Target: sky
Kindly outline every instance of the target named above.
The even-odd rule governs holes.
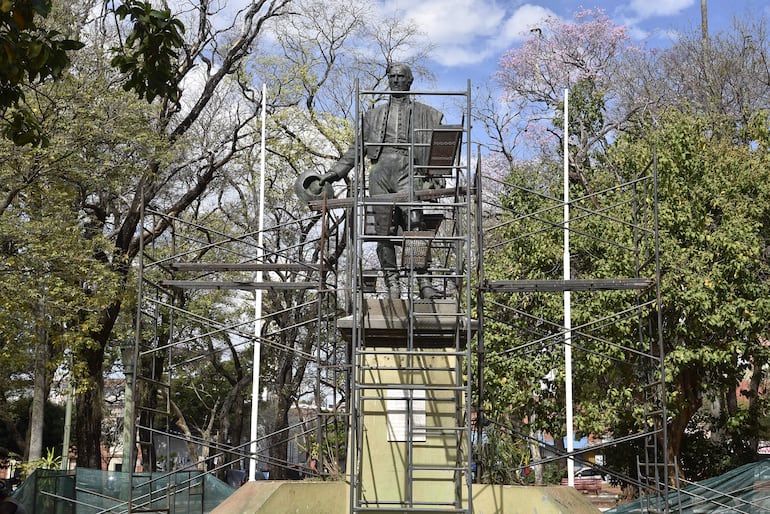
[[[701,0],[528,0],[383,0],[379,3],[384,11],[398,13],[406,19],[413,20],[435,46],[433,62],[429,65],[436,75],[438,89],[464,89],[469,78],[473,84],[486,81],[493,73],[502,54],[517,45],[532,28],[536,28],[539,21],[550,15],[571,21],[575,13],[583,9],[601,8],[616,24],[626,26],[631,37],[636,43],[654,47],[664,47],[671,44],[677,33],[701,29]],[[709,32],[713,33],[730,28],[733,18],[762,15],[770,19],[770,3],[765,0],[707,0]],[[414,88],[421,87],[416,81]]]

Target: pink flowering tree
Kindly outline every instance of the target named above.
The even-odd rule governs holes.
[[[496,79],[503,91],[498,113],[482,100],[475,113],[494,142],[487,145],[490,153],[484,160],[484,177],[495,176],[496,202],[489,212],[490,223],[485,231],[485,272],[487,279],[543,279],[558,277],[563,265],[560,203],[564,105],[564,89],[570,89],[569,159],[570,179],[576,195],[594,193],[626,180],[602,156],[645,105],[628,85],[637,72],[628,67],[646,56],[632,46],[625,28],[613,24],[601,10],[579,11],[571,22],[549,16],[522,43],[502,56]],[[500,295],[487,302],[485,313],[486,396],[492,418],[501,412],[508,422],[536,440],[538,430],[554,435],[555,444],[563,448],[566,422],[563,413],[562,374],[556,371],[563,361],[563,350],[558,344],[532,343],[534,333],[545,341],[558,335],[564,314],[562,297],[555,295]],[[610,433],[617,424],[616,413],[625,412],[627,375],[617,362],[588,352],[573,367],[579,409],[575,428],[582,434]],[[590,235],[604,231],[622,237],[610,221],[583,216],[581,226],[576,219],[571,226],[581,237],[572,238],[572,274],[576,277],[603,276],[610,270],[618,276],[627,276],[626,260],[618,258],[610,246],[602,246]],[[573,299],[573,321],[596,320],[598,311],[609,310],[610,300],[597,301],[576,295]],[[534,464],[532,481],[544,484],[549,473],[542,464]],[[622,338],[625,327],[611,328],[603,336],[612,340]],[[597,204],[608,200],[598,195],[586,200],[599,210],[610,206]],[[530,448],[532,463],[540,460],[540,450],[535,445]]]
[[[641,54],[631,43],[625,27],[614,24],[601,9],[581,11],[575,14],[574,21],[565,21],[552,16],[545,19],[540,27],[532,29],[520,46],[505,53],[501,59],[497,79],[503,90],[503,100],[512,112],[517,112],[520,123],[521,142],[533,150],[559,157],[562,147],[563,105],[564,89],[570,89],[570,178],[591,193],[590,174],[592,156],[603,149],[645,103],[640,97],[629,102],[627,93],[629,81],[632,77],[628,64],[639,59]]]

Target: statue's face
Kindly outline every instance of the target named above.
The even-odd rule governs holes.
[[[392,91],[409,91],[413,80],[411,72],[407,67],[400,65],[393,65],[389,71],[388,76],[389,89]]]

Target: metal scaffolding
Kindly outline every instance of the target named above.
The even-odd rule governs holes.
[[[324,425],[347,422],[336,390],[328,397],[336,406],[329,410],[321,400],[319,387],[312,418],[276,431],[259,434],[255,441],[224,441],[211,437],[207,439],[179,429],[178,422],[184,415],[174,403],[176,382],[184,379],[186,366],[215,355],[248,349],[257,344],[270,347],[317,367],[316,384],[323,378],[333,382],[347,374],[344,358],[332,343],[325,346],[308,343],[304,349],[292,347],[282,342],[284,337],[302,336],[313,341],[328,338],[328,326],[322,321],[326,312],[335,312],[335,296],[329,294],[328,281],[335,282],[337,277],[319,262],[305,262],[292,257],[292,248],[269,249],[259,263],[255,258],[255,233],[233,233],[227,229],[201,225],[147,208],[142,215],[142,234],[149,237],[154,227],[165,224],[170,227],[170,237],[142,248],[138,269],[139,279],[136,332],[132,358],[124,359],[133,373],[127,373],[128,398],[135,398],[135,414],[127,416],[128,431],[134,438],[124,445],[137,451],[124,453],[124,470],[131,472],[130,495],[125,512],[174,512],[175,497],[180,495],[178,488],[153,487],[153,483],[176,479],[181,472],[202,469],[207,473],[236,472],[257,460],[261,466],[290,469],[298,474],[297,463],[271,456],[270,446],[315,434],[319,439]],[[335,237],[306,230],[318,225],[318,214],[310,214],[279,227],[271,227],[265,231],[307,232],[304,244],[312,250],[297,253],[312,254],[319,247],[322,236],[326,248],[334,252]],[[256,333],[254,315],[247,312],[253,307],[255,290],[295,293],[295,301],[281,309],[274,309],[262,317],[262,330]],[[193,445],[210,452],[204,462],[174,462],[174,445]],[[216,303],[222,294],[230,295],[247,314],[229,312],[223,317],[214,309],[206,310],[206,302]],[[166,473],[156,474],[137,470],[165,468]],[[189,481],[189,490],[200,490],[199,484]],[[336,223],[329,214],[323,223]],[[254,280],[259,272],[264,275],[263,281]]]
[[[551,215],[564,207],[564,202],[511,182],[484,177],[479,156],[472,164],[471,84],[463,91],[409,93],[453,105],[450,116],[458,123],[433,130],[458,142],[450,163],[412,169],[412,174],[434,176],[443,186],[407,194],[369,195],[359,126],[356,174],[342,198],[325,197],[309,203],[310,214],[266,231],[291,228],[307,238],[262,248],[265,257],[256,261],[255,233],[233,233],[225,227],[204,226],[150,209],[142,213],[141,240],[153,241],[140,251],[136,330],[129,386],[136,403],[135,413],[127,418],[132,436],[126,447],[138,449],[151,466],[172,462],[170,439],[210,448],[208,472],[239,467],[246,461],[289,468],[295,463],[270,456],[269,445],[301,434],[314,442],[318,466],[313,472],[322,479],[348,477],[350,484],[350,512],[472,512],[472,482],[482,478],[481,456],[485,416],[483,370],[490,353],[485,344],[485,322],[507,322],[520,336],[498,355],[524,355],[566,345],[564,324],[529,311],[517,298],[535,299],[571,291],[581,300],[591,295],[623,294],[625,308],[582,321],[571,329],[567,344],[577,352],[605,352],[606,347],[630,371],[629,380],[643,385],[645,421],[636,431],[616,435],[591,449],[628,444],[640,448],[637,477],[620,475],[649,500],[646,512],[669,512],[666,502],[672,476],[667,454],[663,341],[657,307],[660,303],[657,216],[657,168],[653,163],[639,175],[570,201],[582,222],[597,216],[618,226],[618,234],[631,234],[631,245],[606,239],[596,245],[617,250],[632,265],[624,276],[579,273],[564,279],[498,276],[484,265],[492,253],[519,252],[527,238],[565,227]],[[260,434],[256,441],[204,440],[176,429],[177,412],[173,403],[175,383],[187,364],[224,348],[205,348],[204,342],[221,335],[236,347],[270,346],[313,368],[316,414],[295,428]],[[248,305],[255,290],[306,292],[299,301],[264,314],[261,333],[252,332],[254,317],[219,318],[214,311],[190,310],[190,296],[228,291]],[[372,207],[397,204],[408,209],[423,209],[431,223],[427,229],[382,237],[369,230]],[[371,245],[386,237],[400,246],[399,273],[406,292],[400,299],[389,299],[372,258]],[[132,466],[131,494],[125,512],[174,512],[172,491],[152,488],[146,474]],[[535,211],[488,201],[483,192],[486,187],[544,198],[549,207]],[[564,453],[527,434],[519,434],[526,445],[539,444],[542,458],[529,462],[530,467],[560,459],[581,459],[584,449]],[[378,471],[369,454],[377,443],[395,449],[403,470]],[[417,300],[418,280],[430,278],[442,292],[442,300]],[[383,91],[356,91],[357,112]],[[284,345],[280,336],[288,332],[309,342],[301,348]],[[632,327],[633,338],[614,340],[608,327]],[[166,480],[178,471],[198,467],[198,462],[167,468]],[[171,234],[161,242],[154,235],[157,226],[168,226]],[[199,339],[201,351],[191,355],[182,349]],[[589,237],[576,222],[573,227],[576,237]],[[253,278],[258,271],[267,274],[261,282]]]
[[[477,230],[484,233],[482,265],[495,253],[510,255],[534,249],[532,240],[549,241],[554,245],[569,245],[568,232],[584,243],[575,249],[583,269],[572,270],[566,278],[549,278],[559,273],[560,263],[553,257],[548,263],[556,266],[546,273],[535,265],[518,279],[500,275],[500,270],[481,269],[479,321],[483,331],[493,322],[500,323],[514,335],[510,347],[489,352],[481,336],[479,375],[481,381],[484,358],[513,356],[536,359],[543,354],[556,355],[559,349],[570,350],[561,368],[550,372],[571,379],[570,358],[574,351],[582,363],[592,356],[614,362],[626,372],[627,386],[635,392],[632,400],[643,410],[643,421],[626,433],[590,434],[602,440],[587,448],[571,449],[572,441],[566,441],[564,449],[546,442],[542,435],[511,431],[524,445],[537,447],[540,453],[531,455],[530,468],[555,461],[578,462],[596,468],[600,475],[614,475],[619,480],[637,486],[640,497],[646,498],[645,513],[673,512],[667,502],[669,489],[678,483],[667,450],[664,350],[659,307],[661,303],[657,207],[657,166],[652,162],[642,172],[619,180],[603,189],[566,200],[537,187],[515,180],[497,181],[487,176],[483,180],[501,191],[497,198],[510,198],[510,202],[489,204],[479,212]],[[604,463],[589,462],[585,455],[623,446],[630,447],[637,455],[636,474],[612,472]],[[578,307],[582,306],[579,326],[571,326],[567,307],[554,319],[541,314],[535,308],[569,293],[575,293]],[[618,261],[614,276],[592,266],[593,255],[612,254]],[[608,227],[598,235],[585,228],[599,222]],[[570,226],[568,216],[560,216],[566,205],[577,212]],[[571,186],[565,172],[565,184],[576,193],[580,188]],[[545,382],[553,378],[544,375],[533,379]],[[603,309],[590,308],[591,301]]]
[[[470,171],[470,83],[467,90],[454,92],[412,92],[416,96],[461,100],[456,119],[462,123],[434,127],[430,145],[431,156],[442,151],[442,142],[451,141],[447,162],[426,167],[412,165],[410,177],[439,178],[443,187],[385,195],[370,195],[361,157],[349,197],[333,205],[346,208],[352,226],[350,313],[337,324],[351,346],[349,475],[350,479],[350,512],[472,512],[471,408],[472,400],[471,356],[474,322],[471,317],[476,242],[473,237],[472,178]],[[401,246],[400,279],[406,286],[406,293],[399,298],[388,297],[387,285],[378,288],[378,272],[367,260],[366,247],[386,238]],[[420,209],[428,220],[427,227],[384,236],[372,231],[371,214],[374,207],[392,208],[396,205],[403,209]],[[418,281],[430,278],[441,292],[442,299],[418,300]],[[358,91],[358,110],[368,99],[383,92]],[[385,447],[388,459],[378,459],[380,449]],[[356,154],[363,155],[363,143]],[[397,462],[388,468],[388,460]]]

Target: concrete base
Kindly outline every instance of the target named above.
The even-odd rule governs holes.
[[[244,484],[226,500],[211,512],[211,514],[349,514],[349,484],[345,482],[285,481],[257,481]],[[583,494],[573,488],[564,486],[530,487],[477,484],[473,486],[473,514],[596,514],[600,512]],[[388,514],[379,509],[378,514]],[[400,514],[397,509],[391,514]]]

